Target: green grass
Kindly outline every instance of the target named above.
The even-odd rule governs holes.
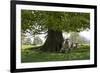
[[[21,54],[21,62],[39,62],[54,61],[61,61],[76,60],[83,60],[90,59],[90,47],[88,46],[81,46],[80,48],[76,48],[74,49],[69,53],[52,53],[42,52],[35,49],[38,49],[34,47],[35,46],[30,46],[30,47],[25,45],[24,48],[26,49],[22,49]],[[31,47],[33,47],[35,48],[31,49],[27,49]]]

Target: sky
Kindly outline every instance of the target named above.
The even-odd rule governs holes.
[[[84,32],[80,32],[79,34],[89,40],[90,40],[90,31],[82,31]]]

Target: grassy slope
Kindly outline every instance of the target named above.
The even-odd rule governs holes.
[[[32,47],[31,48],[33,47],[31,46],[29,47],[25,46],[23,47],[21,48],[23,48],[21,52],[21,61],[24,62],[39,62],[52,61],[60,61],[73,60],[85,60],[90,58],[90,50],[89,46],[83,46],[79,48],[77,48],[73,50],[69,53],[50,53],[37,51],[36,48],[30,49],[23,49],[27,47],[28,48]]]

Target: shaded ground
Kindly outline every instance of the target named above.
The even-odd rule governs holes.
[[[21,61],[24,62],[38,62],[53,61],[60,61],[75,60],[83,60],[90,59],[90,47],[88,46],[81,46],[80,48],[76,48],[74,49],[69,53],[65,52],[67,53],[56,53],[42,52],[38,50],[39,48],[40,47],[26,46],[26,45],[22,47],[21,54]]]

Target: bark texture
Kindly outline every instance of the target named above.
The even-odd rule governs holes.
[[[47,38],[44,44],[41,49],[42,51],[53,52],[60,52],[62,45],[63,40],[62,31],[56,31],[49,29],[48,32]]]

